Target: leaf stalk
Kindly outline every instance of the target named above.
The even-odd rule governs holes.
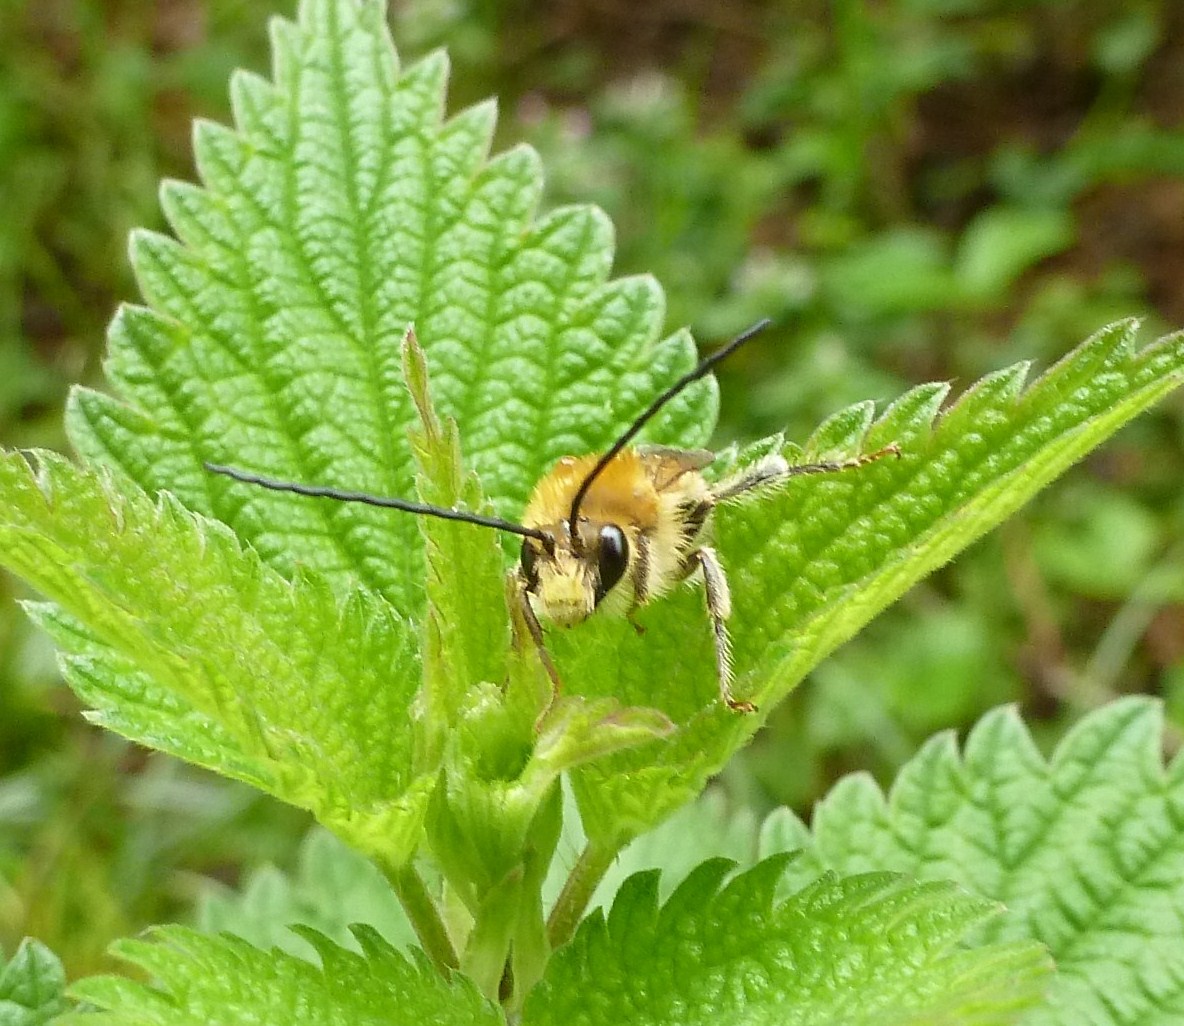
[[[608,845],[589,840],[585,846],[565,883],[548,919],[547,925],[548,939],[553,950],[561,946],[571,939],[596,889],[619,852],[621,845]]]
[[[407,916],[422,947],[442,976],[459,967],[459,959],[446,927],[438,909],[420,875],[412,864],[397,867],[383,866],[384,872]]]

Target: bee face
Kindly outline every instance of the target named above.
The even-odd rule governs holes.
[[[613,523],[598,524],[581,521],[579,541],[574,545],[566,522],[558,523],[545,532],[554,542],[546,547],[531,538],[524,539],[520,564],[526,592],[540,616],[561,626],[572,626],[585,620],[626,576],[633,560],[633,548],[624,529]]]

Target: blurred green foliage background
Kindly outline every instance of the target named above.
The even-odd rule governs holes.
[[[798,440],[835,408],[869,397],[887,401],[920,380],[951,379],[957,389],[1018,358],[1048,363],[1112,318],[1143,315],[1146,339],[1184,323],[1184,7],[1173,0],[746,0],[401,0],[390,17],[405,59],[445,45],[453,54],[453,109],[493,93],[501,97],[500,146],[526,138],[544,154],[551,203],[595,200],[618,225],[618,272],[654,271],[668,291],[670,324],[689,323],[703,342],[723,340],[762,315],[779,325],[724,367],[721,443],[785,429]],[[882,781],[934,730],[971,724],[986,707],[1013,700],[1050,740],[1084,710],[1128,690],[1162,694],[1176,725],[1184,723],[1184,397],[1174,396],[945,571],[931,578],[820,669],[722,779],[733,801],[760,812],[782,802],[804,810],[843,772],[867,767]],[[133,225],[161,226],[155,187],[161,176],[193,177],[189,140],[193,117],[229,120],[226,78],[235,66],[266,70],[266,17],[292,6],[241,0],[0,0],[0,443],[65,447],[59,412],[70,382],[100,382],[104,327],[119,300],[136,298],[124,252]],[[73,977],[106,966],[105,945],[154,921],[189,917],[209,878],[235,884],[245,868],[269,860],[290,868],[305,818],[238,787],[141,752],[88,727],[56,673],[51,650],[18,613],[19,587],[0,578],[0,950],[33,933],[62,954]]]

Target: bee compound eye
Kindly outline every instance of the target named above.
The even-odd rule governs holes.
[[[600,532],[598,557],[599,583],[596,597],[598,602],[619,582],[628,567],[629,557],[629,548],[627,539],[622,529],[615,525],[610,524],[603,527]]]
[[[529,585],[537,581],[537,570],[536,563],[538,551],[529,538],[525,538],[522,545],[520,559],[521,569]]]

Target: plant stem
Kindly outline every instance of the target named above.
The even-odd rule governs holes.
[[[542,977],[550,955],[550,950],[543,910],[542,889],[554,851],[553,846],[545,846],[543,850],[533,849],[528,851],[524,859],[525,880],[511,950],[513,990],[510,1000],[505,1006],[511,1016],[520,1015],[527,994]],[[555,808],[559,809],[559,796],[556,790]]]
[[[413,865],[409,864],[395,868],[384,867],[387,876],[424,950],[441,973],[458,968],[459,960],[442,918],[423,881]]]
[[[597,887],[620,850],[620,845],[601,845],[589,840],[566,881],[548,919],[547,928],[550,945],[553,950],[566,943],[574,933]]]
[[[522,903],[523,875],[518,868],[488,891],[483,898],[461,960],[461,969],[490,1001],[499,1002],[503,997],[501,991],[506,972],[508,958]]]

